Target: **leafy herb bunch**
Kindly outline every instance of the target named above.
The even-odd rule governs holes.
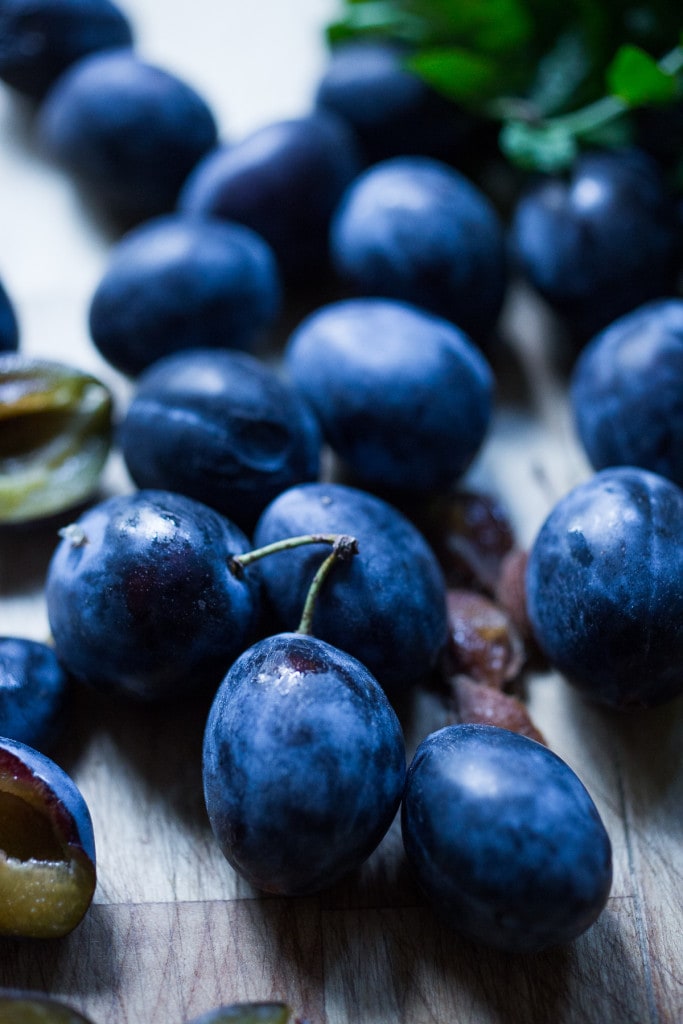
[[[342,16],[327,28],[331,43],[364,36],[386,38],[408,47],[407,66],[456,103],[501,123],[500,145],[507,158],[521,167],[549,171],[569,166],[583,145],[624,145],[633,140],[637,111],[683,102],[683,6],[676,0],[523,0],[343,0]]]

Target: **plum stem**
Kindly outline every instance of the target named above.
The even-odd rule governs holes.
[[[333,534],[310,534],[291,537],[280,540],[237,556],[232,556],[228,561],[228,569],[237,579],[242,579],[244,575],[244,569],[256,561],[273,554],[310,544],[327,544],[332,546],[335,559],[347,559],[357,552],[358,547],[356,539],[347,535]]]
[[[355,538],[345,535],[338,535],[333,543],[332,550],[319,567],[310,585],[304,605],[300,622],[295,633],[306,635],[312,635],[312,622],[318,597],[321,589],[331,570],[337,561],[349,560],[358,550],[358,545]]]

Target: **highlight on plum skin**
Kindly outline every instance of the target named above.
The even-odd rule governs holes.
[[[29,938],[58,938],[71,932],[80,922],[91,904],[96,884],[95,848],[91,817],[83,796],[69,776],[50,758],[25,744],[0,737],[0,935]]]

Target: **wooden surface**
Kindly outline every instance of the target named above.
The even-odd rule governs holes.
[[[683,1006],[683,702],[628,718],[587,707],[555,673],[535,675],[528,684],[531,713],[552,747],[574,767],[597,802],[614,846],[615,875],[611,898],[598,923],[572,946],[525,958],[491,953],[463,941],[437,924],[407,875],[396,826],[359,874],[317,899],[286,900],[261,897],[235,876],[214,844],[202,804],[200,750],[206,705],[145,709],[106,702],[93,693],[78,693],[56,759],[75,777],[92,811],[98,851],[98,885],[93,907],[73,935],[56,943],[0,941],[0,985],[32,988],[63,997],[100,1024],[177,1024],[224,1001],[282,999],[311,1024],[550,1024],[681,1024]],[[123,409],[130,388],[102,362],[87,338],[87,302],[103,268],[110,239],[67,181],[33,151],[26,113],[8,91],[0,90],[0,274],[17,305],[25,352],[68,360],[98,373],[111,383]],[[334,8],[333,0],[254,0],[240,5],[234,0],[129,0],[141,52],[194,83],[213,105],[224,135],[233,138],[271,119],[304,112],[324,60],[320,28]],[[564,375],[543,311],[515,290],[505,310],[506,349],[499,362],[500,394],[494,430],[466,482],[501,497],[508,505],[520,543],[528,545],[552,503],[589,472],[574,439],[566,408]],[[52,529],[26,532],[0,540],[0,633],[47,638],[42,589],[46,565],[57,539]],[[408,727],[411,746],[444,719],[429,697],[418,694]],[[116,456],[107,471],[106,491],[131,487]]]

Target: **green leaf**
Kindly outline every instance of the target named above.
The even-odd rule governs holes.
[[[607,69],[606,80],[610,92],[632,107],[670,103],[677,96],[677,84],[675,76],[664,71],[653,57],[638,47],[627,44],[620,47]]]
[[[533,125],[520,121],[509,121],[503,126],[499,138],[500,148],[510,161],[523,169],[547,172],[556,172],[571,166],[578,152],[578,144],[571,130],[556,122],[551,122],[541,125]]]
[[[434,43],[446,45],[456,44],[485,53],[513,52],[519,47],[525,45],[534,32],[534,24],[524,0],[419,0],[411,5],[434,29]]]
[[[500,77],[497,63],[492,57],[472,52],[460,47],[453,46],[420,50],[408,60],[407,66],[425,80],[434,88],[451,99],[464,104],[470,102],[479,103],[497,92]]]

